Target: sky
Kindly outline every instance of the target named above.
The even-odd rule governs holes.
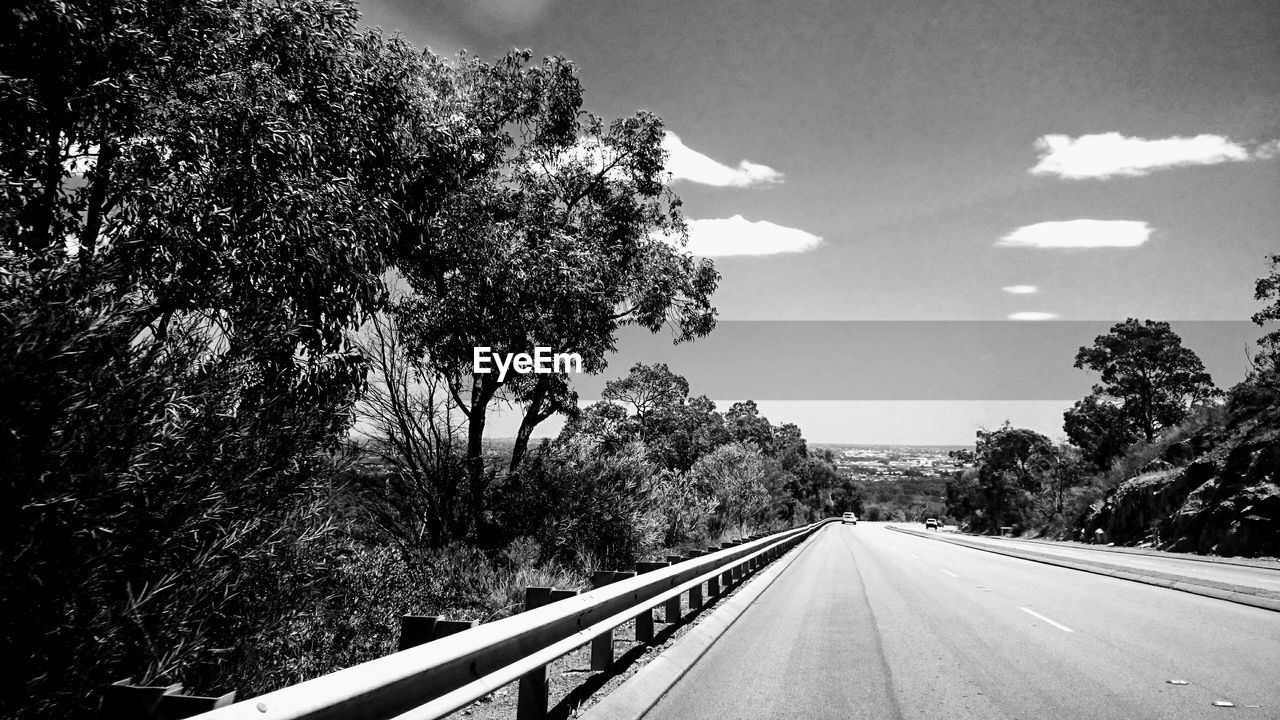
[[[690,226],[690,251],[714,258],[723,278],[714,300],[723,321],[993,322],[1028,324],[1149,318],[1173,321],[1244,321],[1259,308],[1252,287],[1280,246],[1280,4],[1273,0],[1129,0],[1125,2],[1041,0],[749,1],[369,0],[360,5],[367,24],[397,32],[443,56],[466,50],[490,58],[516,47],[575,61],[591,111],[610,120],[647,109],[665,120],[669,167]],[[815,442],[963,444],[1006,419],[1061,438],[1061,411],[1079,397],[819,397],[803,392],[760,402],[771,421],[797,423]],[[1238,358],[1214,373],[1221,386],[1239,380],[1245,369],[1244,340],[1226,342],[1209,332],[1196,352]],[[889,347],[880,355],[843,371],[906,386]],[[991,374],[1051,372],[1009,358],[991,364]],[[623,352],[605,375],[617,376],[639,358]],[[820,337],[791,351],[831,356]],[[727,408],[729,388],[701,390],[691,376],[692,393],[707,392]],[[1066,353],[1052,372],[1074,372],[1091,382]],[[750,378],[729,359],[719,373]]]

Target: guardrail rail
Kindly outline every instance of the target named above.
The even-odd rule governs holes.
[[[548,588],[529,588],[525,612],[490,623],[455,628],[445,638],[419,633],[418,645],[401,641],[405,650],[194,716],[200,720],[303,720],[360,719],[425,720],[443,717],[510,683],[519,680],[518,719],[543,718],[547,710],[546,665],[580,647],[592,645],[592,670],[606,670],[613,660],[612,632],[635,617],[637,640],[646,641],[653,638],[653,610],[662,605],[668,623],[679,613],[681,594],[689,593],[690,608],[701,608],[704,597],[719,597],[746,575],[775,560],[827,523],[839,521],[834,517],[799,528],[743,540],[678,557],[668,556],[668,563],[641,563],[634,572],[597,574],[591,591],[571,595]],[[435,619],[419,619],[432,627]]]

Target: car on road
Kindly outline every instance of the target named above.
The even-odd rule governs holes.
[[[844,512],[842,518],[842,524],[847,523],[851,523],[856,525],[857,521],[856,515],[852,512]]]
[[[932,529],[936,530],[940,528],[940,524],[938,520],[934,518],[927,518],[924,523],[926,529]]]

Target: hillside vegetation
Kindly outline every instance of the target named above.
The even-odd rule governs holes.
[[[1217,389],[1198,358],[1165,323],[1129,319],[1078,352],[1075,365],[1102,375],[1092,392],[1064,414],[1064,429],[1073,444],[1056,446],[1037,432],[1008,426],[978,433],[975,468],[960,474],[948,484],[947,512],[972,532],[997,532],[1000,527],[1012,527],[1015,533],[1094,541],[1098,534],[1107,542],[1223,556],[1280,556],[1280,329],[1261,337],[1249,377],[1224,393]],[[1257,280],[1255,298],[1267,304],[1251,318],[1263,328],[1280,319],[1280,255],[1273,255],[1268,274]]]

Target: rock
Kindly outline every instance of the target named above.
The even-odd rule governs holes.
[[[1101,506],[1088,515],[1083,525],[1084,535],[1091,538],[1095,529],[1104,529],[1108,538],[1121,545],[1151,542],[1165,550],[1248,557],[1280,555],[1280,405],[1259,403],[1237,405],[1222,422],[1170,446],[1160,459],[1145,465],[1141,474],[1122,483],[1107,494]]]

